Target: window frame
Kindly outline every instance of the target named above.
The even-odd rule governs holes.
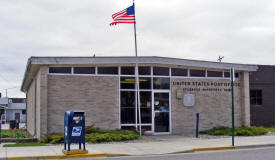
[[[261,89],[250,89],[250,93],[248,94],[250,94],[250,105],[255,106],[263,106],[263,90]],[[252,101],[251,92],[255,92],[255,104],[253,103],[251,103]],[[260,96],[259,97],[258,92],[260,92]],[[260,103],[258,102],[260,99]]]
[[[96,66],[76,66],[78,67],[73,67],[72,70],[72,74],[77,75],[96,75]],[[94,68],[94,73],[75,73],[75,68]]]
[[[120,72],[120,70],[119,66],[97,66],[97,73],[96,71],[97,74],[95,75],[105,75],[114,76],[118,76]],[[99,68],[116,68],[117,69],[117,73],[113,74],[99,73]]]
[[[71,75],[73,72],[73,67],[63,66],[49,66],[48,69],[48,74],[53,75]],[[52,68],[71,68],[71,72],[69,73],[51,73],[50,70]]]

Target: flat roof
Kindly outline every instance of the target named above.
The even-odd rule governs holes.
[[[245,71],[255,71],[258,69],[257,65],[245,64],[230,63],[220,62],[206,61],[196,60],[184,59],[164,57],[148,56],[137,56],[139,57],[131,56],[133,57],[127,56],[120,57],[30,57],[28,60],[23,80],[21,87],[21,91],[26,91],[27,86],[30,82],[26,83],[26,81],[31,81],[33,76],[35,76],[33,72],[38,69],[39,69],[40,65],[52,65],[59,64],[64,65],[89,64],[96,64],[94,65],[103,64],[157,64],[174,65],[178,65],[203,68],[224,69],[229,69],[233,66],[236,70]]]

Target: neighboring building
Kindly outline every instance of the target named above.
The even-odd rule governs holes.
[[[275,66],[267,65],[259,65],[259,68],[257,72],[254,72],[250,73],[250,94],[251,116],[251,125],[256,126],[274,126],[275,124],[275,71]]]
[[[26,121],[26,99],[24,98],[14,98],[2,97],[4,98],[0,98],[0,115],[1,123],[7,123],[11,120],[17,120],[21,123],[25,123]]]
[[[0,123],[6,123],[6,109],[8,105],[8,98],[7,97],[5,98],[0,97],[0,118],[1,122]]]
[[[86,115],[86,124],[95,126],[104,129],[129,128],[136,128],[139,124],[139,109],[140,107],[142,129],[150,131],[154,134],[172,134],[195,135],[196,121],[196,113],[200,113],[200,129],[203,130],[222,125],[231,126],[231,99],[230,78],[229,68],[235,67],[235,80],[234,84],[235,96],[235,126],[250,125],[249,77],[249,72],[257,70],[257,66],[251,65],[224,63],[191,60],[159,57],[41,57],[31,57],[28,61],[21,88],[21,91],[25,92],[27,96],[27,130],[36,137],[40,138],[49,133],[59,132],[63,132],[64,118],[64,112],[67,110],[84,110]]]

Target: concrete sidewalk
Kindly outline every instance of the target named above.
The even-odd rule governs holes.
[[[231,137],[211,137],[207,136],[202,138],[191,138],[175,135],[163,136],[144,136],[139,140],[128,142],[109,143],[101,144],[86,144],[86,147],[89,153],[108,153],[112,154],[115,153],[133,155],[143,155],[164,154],[181,152],[192,151],[192,149],[197,148],[222,147],[231,145]],[[58,155],[62,154],[63,145],[55,145],[35,147],[13,147],[3,148],[1,144],[0,153],[0,159],[6,157],[38,156]],[[236,148],[258,146],[275,146],[275,135],[269,135],[265,136],[241,137],[235,137],[235,144]],[[74,146],[77,147],[77,145]]]

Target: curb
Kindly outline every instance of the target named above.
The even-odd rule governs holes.
[[[265,147],[274,147],[275,145],[275,144],[263,144],[259,145],[253,145],[239,146],[234,147],[237,149],[241,149],[252,148]]]
[[[131,156],[130,154],[120,153],[90,153],[86,154],[63,155],[57,155],[39,156],[25,156],[11,157],[7,157],[6,160],[13,160],[30,159],[56,159],[75,158],[83,158],[102,157],[107,157],[126,156]],[[264,147],[274,147],[275,145],[275,144],[263,144],[261,145],[255,145],[237,146],[228,146],[212,147],[208,147],[194,148],[187,150],[183,150],[183,151],[167,153],[168,154],[186,153],[190,153],[198,151],[207,151],[222,150],[241,149],[251,148]],[[3,159],[5,159],[4,157]]]
[[[95,157],[110,157],[121,156],[125,156],[129,154],[119,153],[89,153],[91,154],[87,153],[89,154],[82,154],[66,155],[56,155],[40,156],[26,156],[10,157],[5,158],[8,160],[13,160],[30,159],[57,159],[74,158],[87,158],[92,157],[90,158]]]
[[[191,149],[193,152],[198,151],[202,151],[217,150],[225,150],[234,149],[237,147],[231,146],[222,146],[220,147],[209,147],[199,148],[195,148]]]

